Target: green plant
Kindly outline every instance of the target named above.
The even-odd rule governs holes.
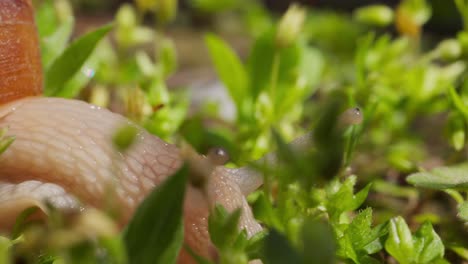
[[[227,90],[236,108],[236,118],[232,122],[220,120],[213,106],[187,117],[188,99],[186,94],[167,89],[166,79],[177,70],[174,42],[165,33],[176,14],[175,1],[136,1],[136,5],[126,4],[119,8],[113,24],[83,35],[68,45],[74,23],[68,1],[39,1],[37,17],[48,95],[71,97],[79,96],[101,106],[109,106],[113,93],[125,103],[124,113],[156,135],[172,140],[183,137],[201,151],[216,143],[229,149],[233,158],[228,166],[249,165],[264,175],[264,185],[248,197],[255,216],[265,230],[252,238],[237,227],[241,211],[229,212],[217,205],[208,219],[211,239],[217,249],[220,263],[244,263],[259,258],[265,263],[393,263],[454,263],[468,260],[467,234],[464,226],[468,220],[466,142],[468,116],[466,70],[468,43],[466,1],[455,0],[466,27],[454,37],[432,43],[425,43],[423,26],[431,16],[431,8],[426,0],[404,0],[394,9],[381,5],[360,8],[352,16],[334,11],[310,10],[294,4],[280,19],[254,1],[230,0],[226,1],[195,0],[190,3],[196,13],[209,14],[215,25],[226,16],[234,16],[250,41],[250,52],[242,57],[215,31],[220,29],[212,25],[204,40],[218,77]],[[156,259],[173,264],[182,245],[182,204],[186,181],[192,173],[185,166],[150,194],[123,233],[99,233],[93,238],[81,237],[76,241],[60,240],[52,246],[44,246],[39,238],[54,237],[61,232],[77,236],[74,226],[63,225],[59,211],[54,213],[42,228],[24,221],[31,211],[24,211],[11,237],[0,237],[0,262],[21,257],[33,263],[93,262],[108,263],[153,263]],[[123,127],[115,134],[114,143],[123,152],[132,144],[135,133],[133,127]],[[364,117],[361,124],[346,124],[340,115],[348,108],[359,106]],[[287,142],[309,130],[303,148],[292,147]],[[0,134],[0,153],[4,152],[14,139]],[[91,216],[109,227],[113,223],[106,215]],[[212,263],[187,248],[198,263]],[[114,44],[104,38],[113,27]],[[254,161],[274,149],[269,159]],[[396,27],[396,34],[388,34],[385,28]],[[144,44],[151,48],[143,50],[137,48]],[[143,18],[152,15],[146,25]]]

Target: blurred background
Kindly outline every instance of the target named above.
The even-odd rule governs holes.
[[[398,4],[399,0],[386,0],[382,1],[368,0],[287,0],[263,0],[262,3],[271,11],[279,13],[284,12],[291,3],[300,3],[306,6],[320,8],[338,10],[349,13],[359,7],[372,4],[386,4],[393,7]],[[445,35],[458,31],[462,26],[461,20],[458,14],[453,1],[441,0],[432,0],[428,1],[433,8],[433,13],[430,21],[426,24],[426,28],[435,33]],[[133,1],[129,0],[110,0],[106,1],[84,0],[73,0],[74,6],[76,6],[82,15],[90,15],[103,12],[112,14],[112,12],[116,10],[120,4]],[[179,1],[182,10],[192,12],[190,0]]]

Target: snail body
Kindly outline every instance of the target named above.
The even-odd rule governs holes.
[[[122,116],[82,101],[40,97],[42,89],[42,75],[37,34],[35,30],[32,4],[30,0],[0,0],[0,128],[8,128],[7,136],[15,136],[15,141],[0,157],[0,230],[7,231],[11,229],[17,215],[23,210],[31,206],[37,206],[46,210],[43,202],[47,201],[61,210],[96,208],[104,209],[110,196],[120,209],[117,220],[123,226],[128,222],[138,205],[151,190],[171,175],[181,166],[183,159],[176,146],[169,144],[154,136]],[[239,227],[246,230],[250,236],[262,229],[254,219],[241,187],[248,185],[250,191],[262,184],[259,176],[254,174],[255,180],[249,179],[251,171],[229,169],[216,165],[207,182],[205,191],[189,186],[187,190],[184,211],[185,243],[201,256],[214,259],[216,252],[209,238],[207,221],[209,213],[214,204],[220,204],[230,211],[241,208],[242,212]],[[112,134],[122,125],[135,126],[138,130],[136,141],[126,152],[117,152],[111,142]],[[181,251],[178,263],[193,263],[192,259],[185,251]]]

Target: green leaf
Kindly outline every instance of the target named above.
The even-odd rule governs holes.
[[[127,254],[124,242],[121,236],[119,235],[120,236],[110,237],[104,237],[100,238],[100,245],[105,249],[107,258],[107,263],[121,264],[128,263],[127,256]]]
[[[351,223],[347,229],[345,234],[348,234],[354,248],[358,251],[364,251],[368,254],[373,254],[379,251],[383,246],[377,247],[375,245],[371,245],[375,242],[381,237],[387,233],[388,231],[385,225],[379,225],[374,228],[371,228],[372,222],[372,208],[367,208],[356,216]]]
[[[286,237],[275,230],[271,229],[265,240],[265,258],[264,263],[273,264],[282,264],[286,263],[291,264],[296,264],[302,263],[301,258],[297,251],[290,245],[290,243]]]
[[[326,206],[331,218],[334,220],[337,220],[343,212],[350,211],[357,209],[366,199],[371,186],[371,184],[369,184],[356,194],[354,194],[354,186],[356,182],[356,176],[351,176],[342,183],[335,181],[330,184],[327,189],[327,195]]]
[[[466,201],[464,202],[458,206],[458,217],[463,220],[463,221],[468,222],[468,201]]]
[[[107,25],[102,27],[101,27],[94,31],[86,34],[75,41],[54,61],[46,73],[45,82],[45,89],[44,91],[45,95],[52,96],[60,93],[66,82],[72,78],[85,62],[101,39],[112,29],[112,25]]]
[[[188,168],[185,164],[178,172],[171,176],[161,185],[154,190],[142,203],[137,210],[124,233],[124,239],[126,246],[130,263],[175,263],[183,241],[183,223],[182,219],[183,207],[187,176],[189,172]]]
[[[239,232],[238,228],[238,224],[241,214],[241,210],[238,209],[231,213],[229,213],[220,205],[216,205],[214,209],[210,215],[208,221],[209,232],[211,240],[215,246],[221,249],[230,247],[234,243],[237,236]]]
[[[248,82],[246,71],[241,61],[235,53],[223,40],[212,34],[208,34],[205,38],[206,45],[207,45],[210,52],[211,58],[214,64],[219,77],[225,85],[238,108],[242,105],[243,100],[245,99]]]
[[[390,219],[389,228],[389,236],[385,243],[385,248],[389,254],[402,264],[411,263],[415,260],[415,255],[414,250],[415,246],[413,240],[410,230],[404,219],[400,216]]]
[[[285,229],[284,228],[276,212],[264,191],[261,191],[252,206],[252,208],[255,218],[262,222],[263,223],[271,227],[273,227],[279,230]]]
[[[462,100],[455,90],[456,89],[452,86],[450,86],[449,90],[449,94],[452,101],[456,109],[468,120],[468,109],[464,104]]]
[[[52,34],[57,30],[58,26],[58,20],[55,8],[53,1],[42,1],[40,5],[35,7],[35,19],[38,31],[40,38],[46,37]]]
[[[468,187],[468,163],[464,163],[449,167],[440,167],[433,170],[429,172],[424,172],[414,173],[408,176],[407,179],[408,182],[416,186],[434,189],[446,189],[450,188],[453,189],[466,190]]]
[[[139,131],[139,129],[134,125],[130,125],[130,124],[122,127],[117,130],[113,136],[113,142],[115,147],[120,151],[124,151],[128,149],[134,142]]]
[[[14,142],[15,138],[16,137],[10,136],[6,137],[4,137],[0,138],[0,154],[4,153],[13,142]]]
[[[74,23],[74,17],[68,17],[67,20],[57,27],[55,31],[51,34],[42,38],[41,39],[41,46],[42,62],[44,66],[44,69],[48,69],[52,62],[64,51],[73,31]]]
[[[13,242],[7,238],[2,236],[0,236],[0,263],[11,263],[11,258],[10,249],[13,244]]]
[[[368,255],[376,253],[383,248],[380,238],[387,234],[388,230],[387,225],[383,224],[379,225],[372,229],[372,208],[367,208],[358,214],[344,232],[343,236],[339,238],[340,251],[338,252],[341,257],[351,259],[356,263],[368,263],[374,261],[372,258],[363,259]]]
[[[18,217],[16,219],[11,235],[12,238],[15,239],[19,237],[25,226],[27,219],[32,215],[37,212],[38,212],[39,208],[36,206],[32,206],[34,207],[30,207],[22,211]]]
[[[335,255],[336,247],[336,243],[334,239],[332,231],[329,225],[309,218],[304,223],[301,234],[302,234],[303,248],[304,263],[319,263],[323,264],[332,263],[336,263]]]
[[[414,247],[417,254],[416,263],[433,263],[433,261],[442,258],[444,255],[444,246],[440,238],[434,230],[430,222],[426,222],[416,231],[414,238]]]

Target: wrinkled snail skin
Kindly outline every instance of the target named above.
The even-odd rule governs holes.
[[[11,223],[4,222],[15,219],[14,214],[33,205],[41,205],[44,199],[48,199],[59,208],[93,207],[106,208],[106,198],[111,197],[119,205],[120,221],[123,225],[129,220],[138,205],[150,191],[178,169],[182,163],[180,152],[174,145],[169,144],[139,128],[136,142],[124,153],[117,153],[111,142],[112,134],[123,125],[135,125],[123,117],[104,109],[80,101],[55,98],[30,97],[15,101],[0,107],[0,127],[8,127],[8,135],[15,136],[15,141],[0,157],[0,203],[0,215],[4,216],[3,227],[11,227]],[[240,228],[246,229],[250,236],[261,230],[260,226],[254,219],[240,187],[237,181],[247,177],[234,176],[238,171],[217,166],[209,178],[207,188],[208,198],[198,189],[189,186],[184,207],[185,243],[199,254],[213,259],[216,253],[209,239],[207,220],[210,210],[216,202],[230,210],[241,208],[243,212],[240,223]],[[179,263],[191,263],[191,257],[182,251]],[[17,210],[9,211],[12,207]]]
[[[40,95],[42,91],[42,71],[40,58],[39,43],[34,22],[33,11],[31,0],[0,0],[0,104],[24,97],[34,95]]]
[[[128,223],[138,205],[149,192],[177,170],[183,162],[180,151],[175,147],[148,133],[122,116],[78,100],[36,97],[42,93],[42,74],[38,39],[35,27],[31,0],[0,0],[0,128],[8,128],[7,136],[15,136],[15,141],[0,157],[0,232],[9,232],[18,214],[28,207],[37,206],[46,212],[45,200],[60,210],[84,210],[91,207],[109,209],[109,204],[114,205],[121,227]],[[218,165],[210,175],[204,192],[190,186],[187,190],[184,211],[185,244],[198,254],[211,259],[216,259],[216,251],[209,238],[207,218],[211,209],[217,202],[229,210],[243,209],[239,227],[246,230],[250,236],[262,229],[254,219],[240,187],[249,176],[241,171],[230,170]],[[130,149],[122,153],[116,151],[111,141],[113,133],[124,124],[138,127],[137,139]],[[178,263],[194,263],[193,259],[182,249]]]

